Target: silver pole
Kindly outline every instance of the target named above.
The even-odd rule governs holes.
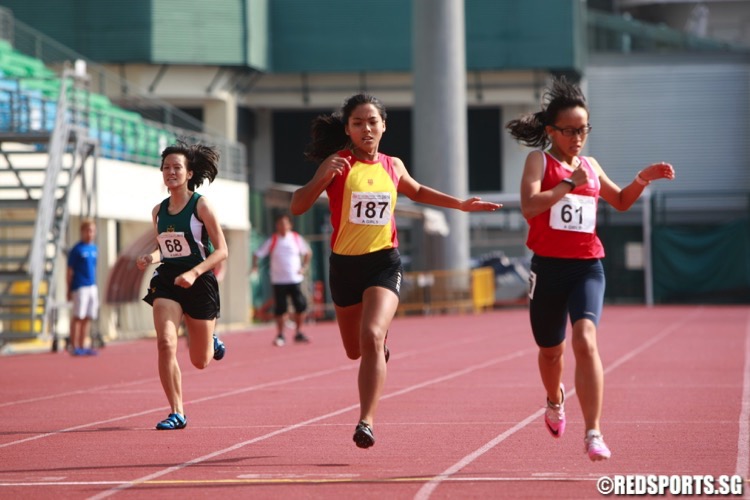
[[[468,159],[464,0],[413,0],[414,54],[414,118],[413,122],[414,162],[413,174],[417,181],[463,199],[468,196]],[[470,232],[467,213],[455,210],[444,210],[451,233],[447,237],[429,236],[423,251],[432,253],[427,265],[433,269],[469,269]]]
[[[643,230],[644,275],[645,299],[647,307],[651,307],[654,305],[653,288],[653,273],[652,250],[651,234],[652,230],[651,218],[651,190],[647,187],[642,194],[643,206],[643,220],[642,224]]]

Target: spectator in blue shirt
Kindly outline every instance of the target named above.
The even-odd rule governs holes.
[[[80,227],[81,240],[69,251],[67,265],[67,299],[72,302],[69,350],[74,355],[86,355],[95,354],[94,348],[85,348],[86,338],[90,336],[91,322],[98,317],[99,301],[98,290],[96,281],[97,247],[94,241],[96,233],[96,226],[94,220],[86,218],[82,221]]]

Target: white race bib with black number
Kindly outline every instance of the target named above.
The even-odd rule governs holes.
[[[550,208],[550,225],[553,229],[578,232],[593,233],[596,225],[596,206],[595,197],[572,194],[567,194]]]
[[[161,253],[166,258],[173,258],[190,256],[191,252],[189,244],[183,232],[165,232],[158,235],[158,241]]]
[[[351,204],[349,212],[349,222],[356,224],[367,225],[385,225],[389,223],[391,219],[391,195],[387,192],[353,192],[351,196]]]

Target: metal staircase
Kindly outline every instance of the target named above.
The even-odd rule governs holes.
[[[59,255],[64,251],[69,215],[69,197],[74,181],[80,180],[83,215],[91,216],[98,149],[98,143],[88,135],[88,78],[66,67],[63,71],[58,98],[46,100],[38,95],[30,100],[19,83],[17,90],[5,90],[0,99],[0,117],[4,126],[0,130],[0,346],[10,341],[37,338],[48,334],[50,319],[55,310],[57,265],[66,265]],[[39,117],[50,111],[54,113],[54,122]]]

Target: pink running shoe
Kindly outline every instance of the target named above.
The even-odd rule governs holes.
[[[560,388],[561,394],[561,402],[558,404],[553,404],[547,398],[547,404],[544,419],[548,432],[549,431],[553,438],[559,438],[564,434],[566,422],[564,407],[565,394],[564,385],[561,384]]]
[[[592,461],[599,461],[609,459],[611,456],[611,451],[603,440],[603,436],[599,431],[593,430],[589,430],[584,440],[585,446],[584,450]]]

